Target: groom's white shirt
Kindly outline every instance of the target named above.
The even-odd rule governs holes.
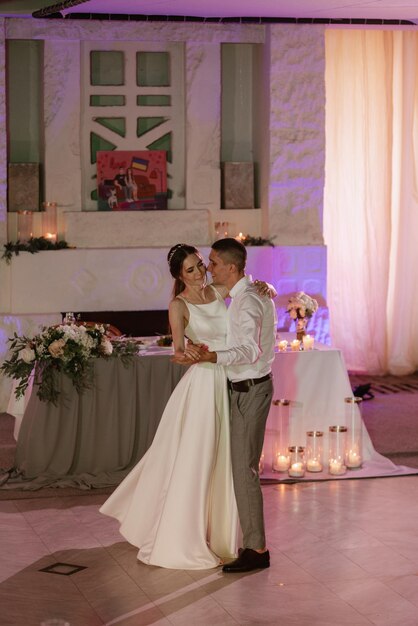
[[[276,310],[273,301],[267,296],[261,296],[253,284],[251,275],[246,275],[238,281],[230,291],[231,303],[227,312],[227,350],[217,350],[217,363],[227,367],[227,375],[230,380],[235,381],[258,378],[270,373],[272,363],[274,359],[275,333],[277,322]]]

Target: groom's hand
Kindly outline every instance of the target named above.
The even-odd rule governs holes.
[[[185,356],[193,361],[199,361],[201,354],[208,351],[208,346],[204,344],[200,344],[194,343],[189,340],[185,348],[184,352]]]
[[[206,350],[200,354],[199,362],[205,362],[216,363],[217,361],[217,353]]]
[[[217,356],[216,352],[210,352],[208,346],[204,344],[200,344],[194,343],[189,339],[187,344],[184,355],[194,363],[202,362],[206,362],[217,363]]]
[[[178,355],[172,358],[171,361],[179,364],[188,365],[200,362],[206,362],[217,363],[217,352],[210,352],[207,347],[208,346],[199,347],[198,351],[196,351],[197,346],[194,343],[193,356],[188,352],[188,347],[182,355]]]
[[[208,352],[208,346],[204,344],[196,344],[189,340],[187,344],[183,353],[178,353],[170,360],[173,362],[185,365],[190,365],[202,361],[202,356]]]

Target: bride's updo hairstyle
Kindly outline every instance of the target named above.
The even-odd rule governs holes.
[[[191,254],[195,254],[200,257],[199,251],[193,246],[181,243],[172,247],[167,255],[167,259],[171,275],[175,279],[173,291],[173,296],[175,297],[185,289],[185,285],[180,276],[185,258]]]

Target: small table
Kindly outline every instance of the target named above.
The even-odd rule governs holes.
[[[116,485],[141,458],[151,443],[166,404],[173,390],[185,372],[185,367],[171,362],[167,350],[158,354],[138,356],[126,368],[120,359],[95,359],[94,364],[94,386],[79,396],[75,390],[69,378],[62,373],[59,377],[59,388],[61,393],[58,406],[40,401],[35,392],[31,394],[22,421],[16,448],[16,466],[23,474],[27,488],[35,489],[52,483],[89,488]]]
[[[332,478],[328,475],[327,468],[329,433],[329,427],[333,425],[346,426],[346,407],[345,398],[353,395],[347,371],[341,351],[319,344],[315,344],[315,349],[307,351],[277,353],[272,368],[274,379],[274,399],[286,399],[290,401],[288,439],[288,445],[306,446],[307,431],[323,431],[324,471],[319,473],[306,473],[306,480]],[[363,421],[362,426],[362,442],[364,467],[347,472],[343,477],[361,477],[381,475],[395,475],[403,471],[375,450]],[[264,468],[263,477],[267,479],[280,480],[287,480],[287,472],[272,472],[273,442],[276,414],[278,407],[272,404],[267,422],[264,449]],[[356,405],[352,408],[358,415],[359,409]]]

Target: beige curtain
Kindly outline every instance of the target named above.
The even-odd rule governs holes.
[[[327,30],[326,35],[326,174],[324,216],[324,234],[328,252],[328,300],[333,344],[342,348],[348,369],[375,374],[391,373],[399,376],[418,370],[418,87],[418,33],[405,31]]]

